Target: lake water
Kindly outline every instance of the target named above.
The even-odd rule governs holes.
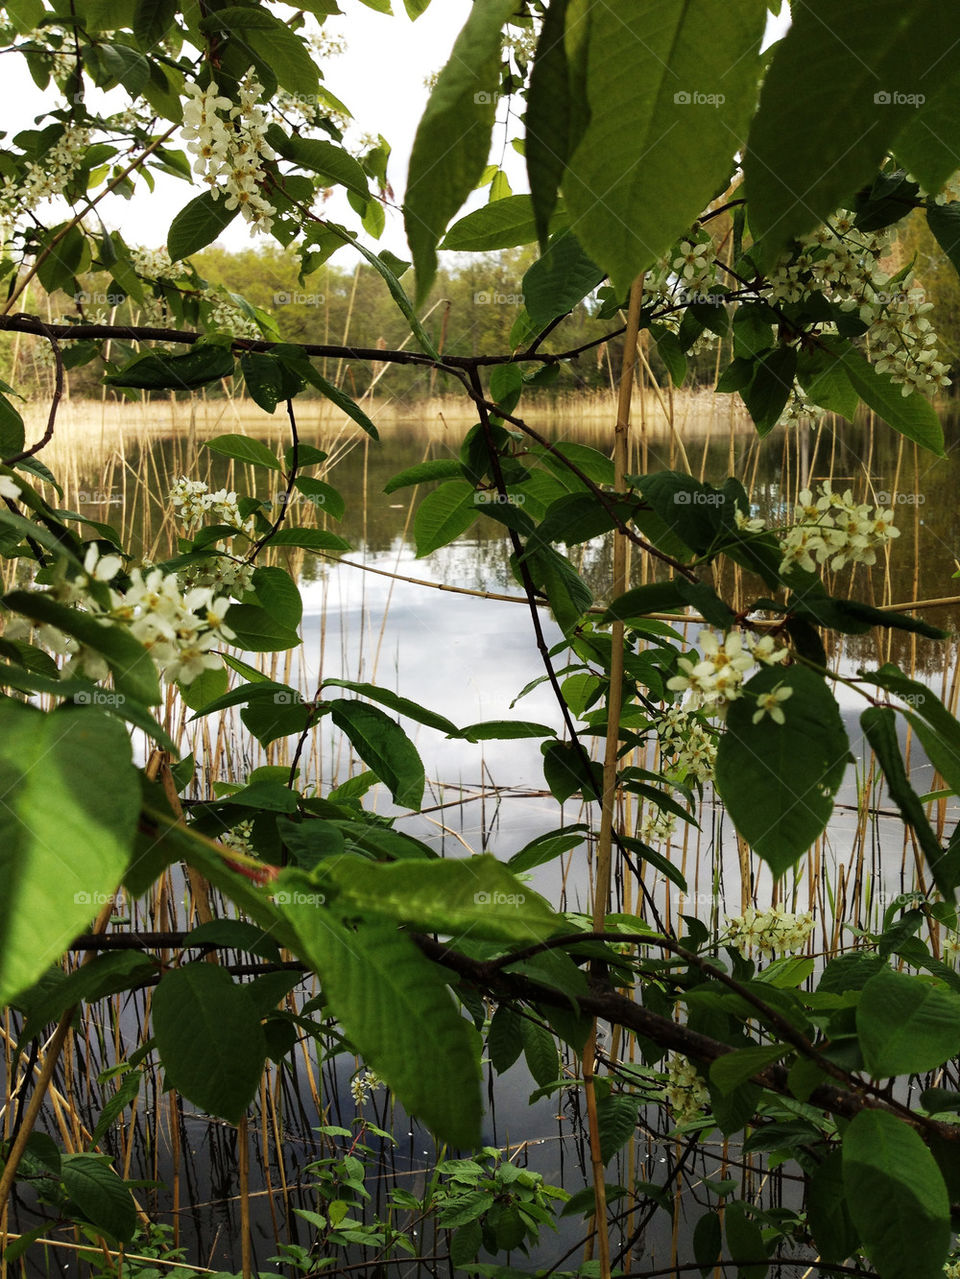
[[[555,702],[543,683],[513,706],[520,689],[543,674],[525,605],[435,589],[436,585],[518,596],[502,526],[484,517],[455,543],[419,561],[412,544],[411,489],[385,497],[382,487],[398,470],[454,449],[460,432],[397,422],[378,444],[347,440],[303,412],[300,436],[340,457],[326,477],[347,500],[344,520],[328,524],[352,544],[342,561],[297,554],[295,562],[304,599],[303,648],[290,669],[290,682],[312,691],[322,678],[360,679],[394,689],[461,724],[514,717],[561,728]],[[890,493],[902,535],[882,570],[857,569],[853,589],[877,604],[954,597],[959,541],[960,422],[945,413],[948,457],[929,459],[883,427],[835,425],[817,437],[778,433],[760,446],[748,430],[730,433],[726,419],[684,440],[692,469],[717,483],[729,472],[742,478],[760,515],[781,514],[802,479],[833,478],[834,487],[863,489],[868,474],[875,493]],[[404,721],[424,760],[429,784],[422,814],[403,817],[397,825],[452,856],[488,850],[505,859],[538,834],[589,816],[577,803],[558,808],[545,789],[538,743],[522,740],[471,745]],[[172,1174],[180,1170],[181,1240],[194,1264],[239,1268],[236,1133],[227,1126],[181,1111],[179,1152],[175,1153],[166,1121],[168,1100],[155,1093],[142,1101],[128,1176],[160,1177],[167,1189],[143,1192],[144,1203],[170,1221]],[[832,822],[816,851],[787,885],[787,899],[818,915],[817,952],[851,942],[843,924],[866,923],[861,897],[835,912],[830,894],[873,880],[873,891],[894,895],[913,886],[913,855],[906,856],[902,826],[883,795],[861,828],[856,781],[865,757],[854,696],[843,691],[839,698],[859,770],[850,769]],[[242,489],[244,480],[224,460],[195,447],[203,438],[158,429],[125,441],[121,465],[111,444],[100,457],[93,446],[74,460],[72,483],[92,517],[125,521],[148,551],[162,536],[162,489],[182,470]],[[518,1158],[573,1192],[589,1179],[579,1092],[574,1088],[528,1107],[532,1082],[520,1063],[493,1087],[484,1138],[494,1144],[526,1145]],[[770,879],[756,862],[751,884],[744,885],[734,831],[707,787],[699,831],[681,834],[663,850],[684,869],[692,896],[683,904],[662,876],[647,876],[647,885],[664,914],[691,913],[713,923],[739,911],[751,891],[761,906],[770,904]],[[260,1195],[253,1203],[258,1268],[272,1254],[275,1216],[284,1218],[280,1181],[296,1186],[300,1166],[316,1155],[317,1103],[301,1066],[295,1073],[272,1074],[282,1131],[251,1122],[252,1162]],[[892,632],[850,640],[831,657],[845,670],[892,659],[950,700],[956,695],[956,648]],[[585,847],[533,874],[533,887],[567,910],[588,910],[590,881]],[[401,1144],[383,1162],[383,1177],[419,1187],[436,1154],[429,1137],[399,1114],[392,1123]],[[363,768],[325,726],[304,756],[301,777],[326,788]],[[637,1179],[661,1182],[679,1153],[661,1119],[649,1114],[650,1130],[638,1141]],[[347,1086],[354,1063],[341,1058],[314,1065],[329,1122],[349,1122],[355,1111]],[[598,602],[606,600],[612,559],[609,538],[572,550]],[[669,1221],[659,1213],[635,1253],[650,1270],[672,1258]],[[535,1260],[552,1264],[582,1234],[579,1221],[567,1221],[559,1238],[545,1236]],[[716,1135],[688,1167],[688,1177],[719,1175],[726,1154]],[[117,1044],[108,1037],[85,1045],[87,1078],[114,1059]],[[647,444],[650,469],[680,463],[676,443],[652,437]],[[921,794],[933,787],[933,772],[913,743],[911,758],[913,784]],[[238,779],[251,764],[284,759],[282,745],[267,756],[238,750],[230,762]],[[95,1122],[103,1090],[93,1084],[75,1097],[86,1124]],[[572,423],[555,425],[553,434],[602,447],[601,433]],[[764,1189],[769,1201],[795,1202],[789,1171]],[[960,619],[956,601],[926,614],[951,629]],[[618,905],[637,903],[636,888],[617,877]],[[292,1190],[286,1206],[316,1207],[307,1189]],[[153,498],[132,497],[136,475],[148,475]],[[681,1200],[682,1236],[700,1211]],[[122,1016],[126,1035],[133,1034],[141,1012],[128,1008]],[[373,791],[366,801],[391,814],[389,796]],[[561,633],[544,611],[547,642],[558,642]],[[607,1169],[612,1183],[628,1175],[622,1162]],[[850,586],[849,570],[834,584],[838,595]],[[191,729],[199,759],[209,746]],[[27,1212],[18,1229],[35,1224]]]

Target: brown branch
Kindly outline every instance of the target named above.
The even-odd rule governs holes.
[[[36,454],[49,443],[53,436],[58,408],[64,392],[64,367],[61,348],[56,336],[50,326],[38,320],[41,333],[50,343],[55,363],[55,383],[50,406],[46,428],[43,437],[31,447],[3,460],[4,465],[11,466]]]

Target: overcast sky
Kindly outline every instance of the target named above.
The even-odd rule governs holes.
[[[322,64],[326,86],[354,112],[355,123],[346,139],[348,145],[364,134],[383,133],[393,148],[388,175],[399,203],[405,186],[407,163],[417,124],[427,99],[426,78],[443,67],[457,34],[470,14],[470,0],[435,0],[415,24],[406,17],[400,0],[393,0],[397,13],[392,17],[372,11],[358,0],[341,0],[344,16],[326,20],[324,33],[345,38],[347,50]],[[129,201],[106,199],[99,210],[109,228],[121,230],[128,242],[154,248],[164,245],[171,218],[197,193],[184,182],[157,173],[155,193],[143,192]],[[50,100],[35,87],[21,58],[9,58],[4,63],[5,78],[0,94],[7,135],[29,126]],[[402,255],[407,253],[400,212],[387,209],[387,229],[377,246]],[[515,191],[527,190],[522,158],[508,146],[503,163]],[[217,243],[236,249],[252,243],[245,224],[238,218]],[[329,214],[355,227],[357,219],[343,197],[335,196],[326,207]],[[786,14],[768,29],[768,42],[786,27]],[[90,109],[98,110],[105,99],[94,91],[89,94]],[[499,123],[494,150],[498,156],[506,134]],[[122,96],[110,95],[111,110],[121,109]],[[252,242],[275,243],[267,237],[258,236]],[[486,194],[479,194],[472,203],[484,203]]]

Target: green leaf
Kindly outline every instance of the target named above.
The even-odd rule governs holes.
[[[184,939],[184,947],[211,944],[258,955],[269,962],[278,962],[281,957],[277,943],[260,927],[241,919],[215,919],[191,929]]]
[[[725,1212],[724,1227],[728,1252],[733,1259],[762,1257],[766,1251],[762,1234],[756,1222],[747,1216],[742,1203],[738,1201],[727,1205]],[[765,1279],[770,1267],[763,1261],[755,1265],[738,1265],[737,1270],[738,1279]]]
[[[694,1229],[692,1242],[695,1259],[700,1267],[702,1279],[706,1279],[713,1270],[721,1252],[722,1242],[722,1229],[719,1216],[716,1212],[707,1212],[700,1217]]]
[[[432,481],[464,477],[464,466],[458,459],[447,458],[445,459],[432,459],[405,469],[392,477],[384,487],[383,492],[388,495],[403,487]]]
[[[523,1050],[523,1042],[521,1030],[521,1016],[507,1004],[499,1004],[491,1019],[487,1040],[487,1047],[491,1063],[498,1074],[502,1074],[516,1062]]]
[[[527,99],[525,155],[531,192],[531,204],[536,234],[542,249],[546,247],[548,229],[557,203],[558,191],[569,155],[573,131],[571,116],[580,104],[571,91],[570,72],[565,45],[567,0],[553,0],[544,16],[530,76]]]
[[[453,225],[447,233],[439,248],[454,251],[486,252],[529,244],[537,238],[533,205],[529,195],[512,195],[488,204],[468,214]]]
[[[657,0],[636,8],[590,6],[586,88],[589,122],[569,163],[562,185],[572,221],[587,253],[611,276],[615,290],[621,293],[692,224],[723,183],[754,108],[765,13],[759,0],[732,0],[720,10],[708,0]]]
[[[467,529],[476,519],[479,509],[475,501],[476,491],[466,480],[450,480],[428,494],[418,506],[414,522],[414,536],[418,558],[422,558],[452,541]]]
[[[860,399],[842,364],[821,348],[813,347],[799,352],[797,363],[797,380],[811,402],[830,411],[838,413],[852,423]]]
[[[279,472],[283,469],[274,451],[261,441],[247,436],[235,434],[225,434],[203,442],[204,446],[214,452],[256,466],[262,466]]]
[[[960,86],[957,75],[942,77],[938,75],[938,81],[924,104],[912,113],[898,133],[894,145],[894,152],[904,168],[914,175],[927,191],[938,192],[956,170],[958,149],[960,151]]]
[[[177,0],[137,0],[133,22],[133,30],[137,42],[143,50],[149,51],[163,39],[173,24],[179,11]]]
[[[119,1242],[130,1243],[137,1229],[136,1208],[130,1192],[121,1178],[108,1165],[102,1156],[82,1153],[64,1155],[61,1161],[60,1175],[68,1194],[84,1219],[98,1229]]]
[[[841,352],[842,367],[854,389],[867,405],[892,428],[938,456],[944,456],[944,441],[942,425],[933,406],[918,391],[904,397],[901,385],[893,382],[888,374],[880,373],[861,353],[839,339],[825,339],[825,345],[832,346],[835,352]]]
[[[234,360],[230,349],[218,345],[198,343],[187,354],[173,355],[151,352],[136,358],[119,371],[105,377],[103,381],[112,386],[157,390],[166,389],[178,391],[194,389],[234,375]]]
[[[938,244],[949,259],[956,270],[960,272],[960,202],[953,201],[944,205],[938,205],[933,201],[929,201],[926,208],[927,223]],[[956,164],[956,157],[954,157],[954,167]]]
[[[13,456],[23,451],[25,439],[25,427],[21,415],[5,396],[0,395],[0,459]]]
[[[828,0],[808,0],[793,11],[793,21],[768,70],[746,150],[745,177],[752,229],[768,262],[794,236],[812,229],[873,180],[898,132],[917,114],[916,94],[927,94],[953,66],[942,54],[958,38],[954,13],[936,0],[920,0],[906,8],[894,0],[848,0],[840,7]]]
[[[525,1016],[521,1022],[521,1035],[525,1060],[532,1076],[539,1087],[545,1087],[560,1078],[561,1065],[557,1046],[553,1035],[545,1027]]]
[[[330,179],[365,199],[369,196],[369,185],[362,167],[358,161],[340,146],[326,140],[287,135],[277,126],[268,130],[268,140],[278,153],[301,167],[308,168]]]
[[[308,476],[298,476],[295,482],[296,489],[311,501],[325,514],[336,520],[341,520],[345,512],[345,504],[344,499],[340,492],[325,482]]]
[[[612,602],[600,620],[603,624],[618,620],[625,621],[646,616],[655,613],[683,608],[685,603],[678,580],[650,583],[644,586],[633,588]]]
[[[539,941],[559,931],[564,922],[549,909],[542,898],[517,880],[503,864],[487,854],[474,858],[374,863],[347,856],[324,868],[326,876],[339,887],[337,907],[345,913],[381,913],[421,931],[468,935],[508,941]]]
[[[837,1149],[830,1152],[813,1170],[807,1188],[806,1204],[809,1224],[820,1256],[826,1263],[840,1263],[853,1254],[859,1242],[845,1199],[843,1179],[843,1156],[841,1150]]]
[[[362,760],[388,787],[395,802],[400,806],[418,809],[422,801],[425,777],[423,764],[415,747],[407,735],[397,723],[377,708],[358,701],[337,698],[330,703],[333,722],[346,734]]]
[[[753,1076],[780,1059],[788,1049],[780,1045],[768,1046],[758,1046],[723,1054],[713,1062],[710,1068],[710,1080],[722,1094],[730,1093]]]
[[[201,21],[201,29],[205,31],[224,31],[230,33],[232,41],[240,45],[245,55],[261,66],[266,65],[275,75],[278,82],[293,94],[315,97],[319,89],[319,73],[308,52],[304,42],[286,23],[261,7],[243,7],[237,6],[215,10]]]
[[[129,860],[140,806],[140,787],[127,733],[120,723],[89,710],[64,710],[49,714],[9,699],[0,705],[0,836],[0,1006],[34,983],[88,924],[117,887]]]
[[[636,1096],[620,1093],[601,1098],[597,1104],[597,1114],[602,1160],[605,1166],[627,1142],[636,1130],[640,1102]]]
[[[537,330],[544,328],[554,320],[570,311],[603,280],[605,272],[586,253],[579,240],[571,231],[564,231],[552,237],[544,253],[528,270],[524,276],[522,288],[525,306],[531,321]]]
[[[853,1119],[843,1136],[843,1181],[846,1193],[846,1202],[867,1256],[874,1263],[883,1279],[940,1279],[951,1239],[949,1199],[938,1165],[918,1134],[897,1117],[879,1110],[864,1109]]]
[[[376,701],[400,714],[452,736],[459,735],[460,730],[447,718],[389,690],[378,687],[368,683],[335,679],[324,680],[323,687],[333,687],[344,688]]]
[[[303,609],[301,596],[298,587],[290,575],[283,568],[262,566],[254,571],[251,584],[259,602],[276,620],[282,626],[295,630],[301,622]]]
[[[266,1044],[259,1016],[246,989],[235,982],[224,968],[199,961],[166,973],[154,992],[152,1007],[153,1028],[168,1087],[172,1087],[207,1112],[237,1125],[256,1096],[266,1056]]]
[[[929,981],[884,968],[865,984],[856,1011],[856,1025],[865,1067],[875,1079],[929,1071],[960,1053],[960,994],[931,985]]]
[[[792,390],[797,362],[797,352],[793,347],[779,346],[764,354],[756,363],[753,376],[749,384],[741,389],[740,394],[755,424],[758,434],[762,437],[766,436],[778,422]]]
[[[524,738],[556,737],[555,729],[538,723],[523,721],[486,721],[467,726],[455,734],[473,743],[489,740],[508,740]]]
[[[327,530],[308,528],[281,528],[270,535],[269,543],[273,546],[292,546],[316,552],[325,551],[350,551],[350,543],[340,536]]]
[[[479,1143],[481,1112],[479,1051],[476,1031],[459,1013],[451,997],[444,971],[423,956],[410,937],[391,924],[364,922],[350,928],[340,925],[329,911],[293,903],[283,909],[298,933],[302,953],[317,970],[332,1013],[359,1054],[389,1085],[408,1112],[418,1117],[442,1139],[455,1146],[473,1148]]]
[[[536,837],[510,858],[508,864],[514,873],[521,874],[553,860],[583,843],[587,828],[582,825],[566,828],[561,828],[554,832]]]
[[[418,302],[426,297],[437,266],[436,246],[448,223],[475,187],[487,161],[500,81],[501,28],[515,10],[515,0],[477,0],[433,89],[416,133],[411,155],[404,211],[406,232],[416,270]]]
[[[224,198],[215,199],[211,193],[206,192],[192,199],[173,219],[167,236],[167,250],[172,260],[176,262],[188,257],[211,244],[237,216],[239,209],[226,210]]]
[[[258,652],[283,651],[297,647],[300,643],[300,638],[296,630],[283,625],[265,609],[256,605],[232,604],[224,617],[226,625],[235,632],[236,638],[232,642],[245,651]]]
[[[727,714],[726,731],[719,737],[716,786],[739,832],[777,876],[782,875],[805,853],[825,828],[849,758],[849,744],[837,704],[825,681],[808,668],[796,665],[787,669],[765,668],[744,686],[743,696],[732,703]],[[754,725],[757,695],[769,693],[779,685],[792,689],[792,696],[782,704],[785,724],[776,724],[768,713]]]
[[[861,714],[860,722],[869,743],[875,753],[886,781],[890,796],[897,806],[905,823],[915,832],[937,887],[948,900],[953,898],[956,881],[956,873],[930,824],[919,798],[909,781],[897,738],[895,711],[884,707],[870,707]]]

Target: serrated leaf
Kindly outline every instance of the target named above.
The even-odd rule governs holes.
[[[174,262],[187,258],[212,243],[237,216],[239,209],[227,210],[225,199],[214,199],[211,193],[205,192],[189,202],[173,219],[167,237],[167,252]]]
[[[960,995],[932,985],[927,981],[885,967],[865,983],[856,1012],[856,1025],[865,1067],[875,1079],[907,1074],[920,1074],[933,1069],[960,1053]]]
[[[365,764],[386,784],[396,804],[414,809],[419,808],[422,801],[425,778],[423,763],[413,743],[397,723],[377,708],[358,701],[336,698],[330,704],[333,721],[347,736]]]
[[[235,982],[224,968],[199,962],[167,972],[155,990],[152,1005],[153,1028],[168,1087],[174,1087],[201,1109],[237,1125],[256,1096],[266,1056],[266,1044],[259,1016],[245,988]],[[216,1034],[209,1034],[210,1026],[216,1027]]]
[[[274,451],[261,441],[247,436],[235,434],[226,434],[204,441],[204,446],[214,452],[255,466],[259,466],[278,471],[282,470],[281,464]]]
[[[516,7],[513,0],[477,0],[435,85],[417,129],[410,160],[408,184],[404,202],[405,227],[416,271],[418,301],[424,300],[437,269],[436,246],[447,225],[474,188],[488,158],[500,79],[501,29]]]
[[[719,10],[707,0],[657,0],[637,7],[590,6],[586,87],[589,121],[564,175],[563,188],[572,221],[587,253],[611,276],[615,290],[621,293],[687,229],[713,197],[745,132],[754,107],[765,18],[764,6],[756,0],[734,0]]]
[[[764,668],[744,686],[743,695],[731,704],[718,748],[716,786],[739,832],[778,877],[792,866],[822,832],[833,809],[833,800],[843,778],[849,757],[849,744],[837,704],[823,678],[796,664],[788,669]],[[786,723],[776,724],[768,713],[754,725],[758,695],[768,694],[778,686],[792,689],[792,696],[782,703]]]
[[[422,558],[452,541],[467,529],[477,517],[479,509],[475,501],[476,490],[466,480],[450,480],[426,496],[418,506],[414,522],[414,537],[417,549],[417,557]]]
[[[360,1055],[387,1083],[409,1113],[417,1116],[443,1140],[460,1147],[473,1148],[479,1143],[481,1111],[479,1051],[475,1030],[459,1013],[450,995],[445,972],[424,957],[409,937],[391,924],[365,922],[349,929],[340,924],[329,912],[294,903],[283,908],[300,937],[301,951],[317,969],[331,1011]],[[436,1062],[443,1061],[443,1071],[436,1070]]]
[[[502,863],[487,854],[470,858],[396,862],[388,864],[359,861],[350,855],[325,868],[325,873],[339,888],[337,905],[347,913],[383,913],[419,931],[469,935],[507,941],[539,941],[557,932],[563,921],[551,911],[541,897],[519,882]]]
[[[845,1131],[843,1141],[843,1181],[846,1193],[846,1202],[867,1256],[874,1263],[883,1279],[940,1279],[951,1239],[949,1201],[943,1179],[934,1158],[919,1135],[898,1117],[876,1109],[863,1109]]]
[[[71,940],[85,928],[118,885],[130,856],[140,803],[140,785],[132,762],[129,737],[120,723],[89,710],[66,710],[48,714],[19,702],[4,701],[0,711],[0,829],[0,1006],[34,983],[45,969],[57,960]]]

